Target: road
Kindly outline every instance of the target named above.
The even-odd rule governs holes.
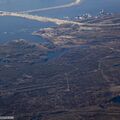
[[[66,4],[57,6],[44,8],[36,9],[32,10],[22,11],[22,13],[27,13],[38,12],[51,10],[58,9],[71,7],[77,5],[82,1],[80,0],[74,0],[76,1]]]

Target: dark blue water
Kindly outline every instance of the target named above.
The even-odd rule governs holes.
[[[120,96],[117,96],[108,101],[110,102],[117,103],[115,104],[120,104]]]
[[[45,23],[29,20],[21,18],[11,17],[0,17],[0,43],[4,43],[4,42],[12,40],[23,39],[36,42],[38,42],[42,43],[47,41],[45,40],[40,37],[32,35],[33,32],[39,30],[40,28],[44,28],[52,26],[55,26],[55,24],[51,23]]]
[[[82,2],[78,5],[73,7],[61,9],[52,10],[43,12],[37,12],[34,14],[40,14],[38,15],[53,17],[62,18],[67,16],[72,17],[80,15],[87,13],[89,13],[93,15],[95,15],[99,13],[100,11],[100,10],[104,9],[107,12],[112,13],[110,12],[115,13],[120,13],[120,0],[81,0]]]
[[[73,0],[0,0],[0,10],[7,11],[21,11],[34,9],[43,8],[49,7],[56,6],[69,3],[70,2],[75,1]]]
[[[11,41],[9,40],[18,39],[26,39],[32,41],[42,42],[45,41],[41,38],[36,36],[31,36],[32,32],[33,32],[40,29],[41,28],[47,27],[54,26],[54,24],[48,23],[43,23],[29,20],[21,19],[23,18],[9,17],[0,17],[0,42]],[[38,15],[50,17],[62,18],[66,16],[72,17],[86,13],[96,14],[102,9],[103,9],[108,12],[120,13],[120,0],[82,0],[81,4],[80,4],[77,6],[72,7],[68,8],[52,10],[42,12],[38,12],[32,13]],[[49,7],[58,5],[62,5],[70,2],[74,0],[0,0],[0,10],[9,11],[21,11],[34,9],[39,8]]]

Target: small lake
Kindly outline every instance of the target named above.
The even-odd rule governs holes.
[[[120,104],[120,96],[117,96],[113,98],[108,102],[114,102],[112,103]]]

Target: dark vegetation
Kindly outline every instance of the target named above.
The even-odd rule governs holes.
[[[19,40],[8,43],[2,44],[0,46],[0,115],[14,115],[16,120],[114,120],[112,119],[119,120],[120,118],[120,100],[119,96],[120,90],[120,26],[119,15],[110,15],[109,17],[104,16],[98,20],[93,18],[94,22],[87,21],[93,24],[81,26],[75,25],[63,25],[46,30],[41,30],[37,32],[37,35],[44,36],[51,42],[54,47],[49,47],[35,43],[31,43],[24,40]],[[50,37],[45,35],[50,35]]]

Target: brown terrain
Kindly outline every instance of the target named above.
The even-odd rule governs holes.
[[[50,44],[46,45],[37,43],[28,42],[24,40],[17,40],[0,45],[0,116],[15,116],[16,120],[120,120],[120,15],[105,15],[97,18],[93,18],[82,21],[83,25],[65,24],[51,28],[43,29],[33,33],[35,35],[42,36],[43,38],[47,38]]]

